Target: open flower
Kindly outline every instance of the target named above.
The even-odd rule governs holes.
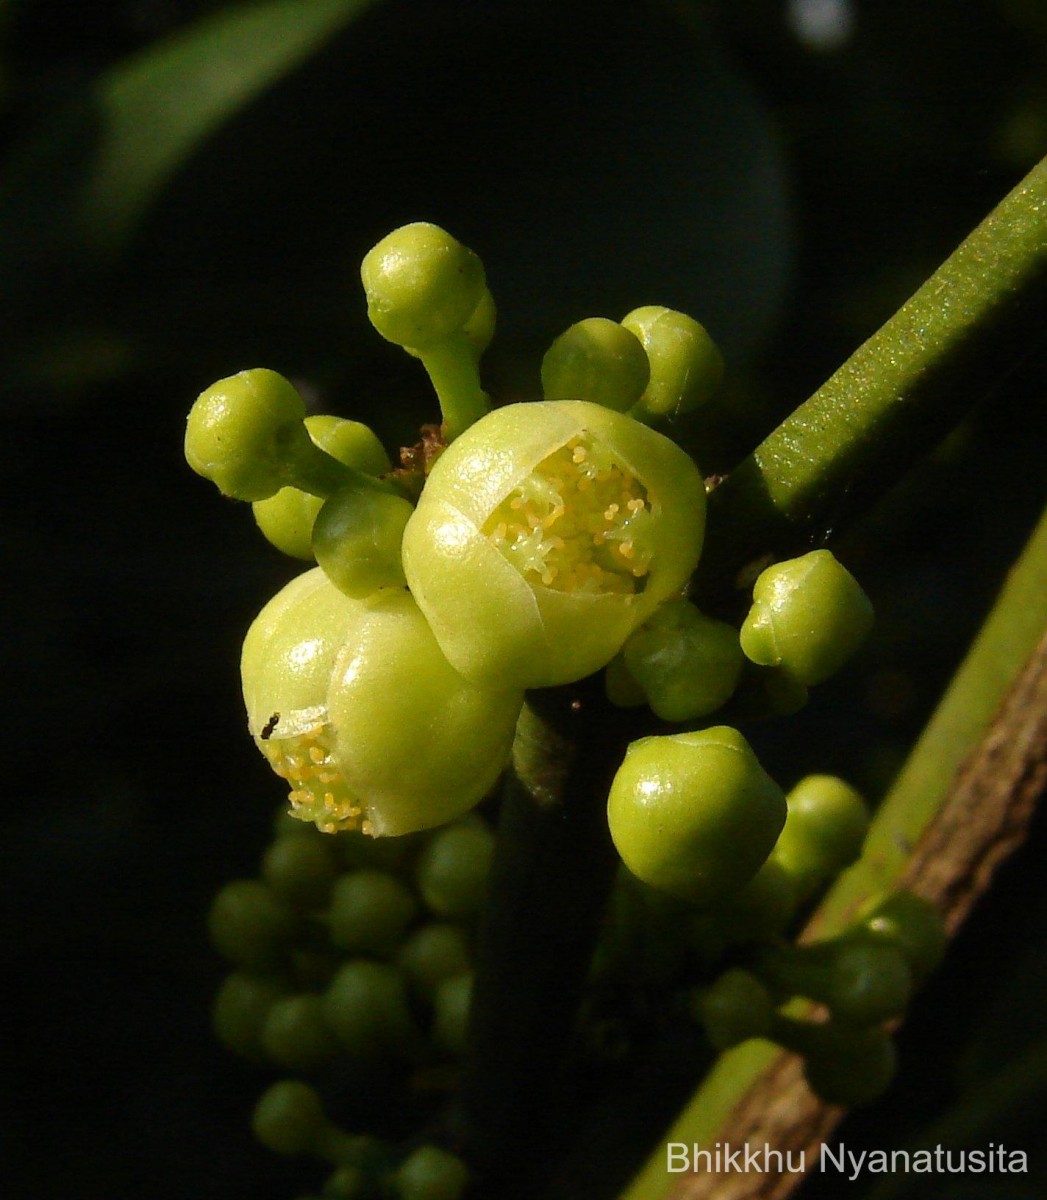
[[[630,633],[663,601],[681,589],[698,561],[704,530],[705,495],[702,480],[691,459],[670,440],[626,416],[584,401],[550,401],[511,405],[487,415],[456,439],[436,463],[404,534],[403,561],[408,584],[449,662],[466,678],[512,688],[544,687],[574,681],[606,665]]]
[[[397,835],[442,824],[468,810],[486,794],[507,762],[522,695],[471,684],[451,669],[411,596],[402,590],[363,601],[347,597],[330,583],[323,571],[317,568],[293,580],[263,610],[246,636],[242,658],[243,687],[251,734],[277,774],[289,783],[292,814],[328,832],[357,828],[374,835]]]

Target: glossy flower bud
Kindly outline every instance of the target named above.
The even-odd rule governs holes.
[[[626,411],[638,400],[648,383],[650,369],[644,349],[635,335],[612,320],[594,317],[576,323],[556,339],[544,356],[541,369],[543,395],[548,399],[576,399],[589,401],[620,412]]]
[[[785,821],[785,800],[780,788],[765,773],[741,733],[723,726],[696,732],[645,738],[631,744],[610,788],[608,806],[610,833],[625,864],[642,882],[685,900],[706,905],[737,889],[753,878],[769,855]]]
[[[732,626],[705,616],[686,599],[671,599],[656,610],[624,643],[622,656],[631,676],[640,684],[654,713],[666,721],[689,721],[712,713],[731,697],[739,681],[744,661],[736,630]]]
[[[474,360],[479,361],[493,339],[497,321],[497,311],[494,298],[486,287],[472,315],[462,328],[461,332],[465,345]],[[413,347],[405,346],[406,352],[416,358],[423,358],[422,352]]]
[[[332,494],[321,506],[313,527],[312,548],[317,562],[337,588],[350,597],[363,599],[384,588],[402,588],[406,583],[401,562],[401,547],[404,528],[414,509],[407,499],[393,494],[349,488]]]
[[[401,834],[441,824],[461,814],[483,797],[507,762],[522,696],[470,684],[449,666],[412,598],[405,592],[381,594],[364,603],[345,597],[318,568],[292,581],[265,607],[246,637],[242,658],[243,686],[251,733],[277,774],[290,782],[292,810],[301,819],[314,821],[324,831],[359,828],[374,835]]]
[[[313,560],[312,537],[313,525],[323,502],[321,498],[294,487],[284,487],[273,496],[256,502],[252,505],[255,520],[265,537],[278,549],[292,557],[308,561]],[[305,425],[311,439],[316,445],[337,460],[368,475],[379,476],[391,470],[392,465],[377,436],[364,424],[331,416],[319,415],[305,417]]]
[[[622,319],[622,326],[636,335],[645,350],[650,366],[650,379],[634,413],[639,419],[672,417],[692,410],[712,396],[722,380],[725,366],[720,351],[707,332],[698,322],[682,313],[659,306],[646,306],[634,310]]]
[[[705,490],[694,463],[674,443],[628,417],[587,402],[563,401],[517,404],[496,410],[469,428],[438,458],[404,534],[403,563],[409,586],[450,663],[467,678],[517,688],[545,687],[578,679],[606,665],[629,635],[658,605],[681,588],[698,562],[704,528]]]
[[[281,899],[264,883],[258,880],[236,880],[225,884],[213,900],[208,917],[208,927],[213,945],[227,960],[249,971],[261,973],[275,973],[284,965],[290,945],[300,930],[295,915]]]
[[[185,456],[192,470],[214,482],[223,494],[241,500],[255,501],[270,497],[291,480],[288,465],[305,447],[312,445],[304,425],[305,405],[297,390],[278,373],[264,369],[252,369],[219,381],[202,393],[190,411],[185,438]]]
[[[871,604],[855,578],[825,549],[771,566],[760,574],[753,589],[754,603],[741,629],[741,644],[746,656],[759,665],[779,667],[806,687],[820,683],[838,671],[863,642],[872,627],[873,615]]]
[[[439,227],[420,221],[400,228],[387,235],[364,257],[360,272],[367,298],[368,316],[380,335],[395,344],[419,349],[461,331],[475,312],[485,293],[485,276],[480,258]]]
[[[278,837],[268,848],[263,858],[262,875],[269,887],[294,909],[310,912],[323,907],[326,903],[336,876],[335,858],[328,839],[300,835]],[[308,830],[297,822],[298,830],[304,835]]]
[[[507,764],[522,700],[521,692],[496,690],[468,682],[449,665],[413,598],[405,592],[383,594],[371,600],[336,662],[327,699],[334,757],[350,790],[361,799],[373,835],[396,835],[443,824],[466,812],[485,796]]]
[[[841,779],[828,775],[812,775],[804,778],[787,794],[787,816],[785,826],[774,851],[774,858],[798,882],[805,893],[838,874],[858,858],[869,827],[869,812],[860,794]]]

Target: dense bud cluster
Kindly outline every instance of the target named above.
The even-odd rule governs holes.
[[[551,344],[541,367],[544,400],[493,407],[480,382],[479,359],[494,333],[496,313],[480,258],[438,227],[419,222],[389,234],[365,258],[361,272],[371,323],[426,368],[443,417],[395,470],[374,433],[355,421],[311,415],[293,384],[271,370],[249,369],[207,388],[189,414],[184,451],[191,466],[229,496],[252,502],[258,527],[279,550],[315,565],[278,591],[247,631],[240,665],[250,735],[289,791],[290,817],[265,855],[259,879],[232,882],[217,896],[210,917],[213,942],[234,967],[215,1001],[215,1029],[223,1042],[245,1058],[309,1078],[275,1082],[254,1113],[257,1137],[279,1153],[314,1155],[335,1167],[324,1194],[396,1200],[459,1200],[469,1172],[449,1146],[406,1141],[358,1112],[362,1135],[350,1136],[327,1118],[318,1091],[337,1068],[424,1122],[464,1050],[473,985],[473,929],[482,912],[495,842],[485,819],[464,815],[488,796],[526,737],[524,691],[576,684],[601,670],[609,707],[634,708],[607,796],[608,827],[623,864],[592,968],[582,1027],[596,1056],[618,1053],[661,1006],[701,1026],[717,1051],[764,1036],[804,1055],[811,1084],[828,1099],[853,1103],[878,1093],[893,1073],[893,1049],[883,1024],[896,1018],[942,953],[944,937],[934,910],[901,892],[876,904],[840,939],[799,948],[786,939],[815,897],[860,854],[870,818],[862,797],[839,778],[812,774],[784,793],[734,722],[794,711],[856,651],[871,626],[871,606],[853,576],[825,549],[767,567],[757,578],[748,615],[713,618],[687,597],[705,537],[706,487],[690,455],[655,425],[705,403],[720,385],[724,361],[701,324],[659,305],[575,323]],[[798,997],[820,1004],[827,1021],[799,1019],[788,1005]],[[637,1020],[606,1013],[612,997]]]
[[[487,824],[473,815],[436,832],[384,842],[350,832],[331,840],[307,825],[280,818],[276,835],[262,858],[260,878],[233,882],[218,892],[209,917],[212,941],[233,967],[214,1000],[214,1028],[222,1043],[263,1070],[295,1073],[264,1091],[253,1118],[257,1138],[277,1153],[310,1156],[356,1174],[359,1200],[461,1195],[468,1177],[460,1159],[441,1147],[402,1147],[382,1110],[407,1106],[422,1116],[440,1099],[441,1091],[425,1084],[460,1056],[468,1011],[476,920],[484,895],[493,839]],[[361,1109],[353,1137],[329,1122],[319,1096],[330,1079],[357,1080],[362,1093],[374,1098],[374,1113]],[[446,1190],[425,1190],[422,1182],[430,1177]]]

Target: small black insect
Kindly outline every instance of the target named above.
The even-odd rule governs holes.
[[[274,712],[267,721],[260,734],[261,740],[268,740],[276,727],[280,719],[280,712]]]

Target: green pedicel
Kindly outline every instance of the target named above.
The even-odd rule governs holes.
[[[421,222],[399,228],[380,241],[364,258],[361,271],[370,320],[382,337],[408,350],[422,361],[438,394],[444,419],[445,431],[449,439],[459,435],[490,408],[489,399],[480,386],[477,368],[478,351],[493,330],[493,304],[487,291],[483,267],[478,257],[439,227]]]
[[[267,499],[254,502],[252,506],[255,520],[267,540],[285,554],[306,561],[313,560],[312,535],[314,523],[323,502],[321,498],[294,487],[285,487]],[[318,447],[345,465],[370,476],[381,476],[392,470],[392,464],[376,435],[364,424],[331,416],[319,415],[305,417],[305,425],[310,437]]]

